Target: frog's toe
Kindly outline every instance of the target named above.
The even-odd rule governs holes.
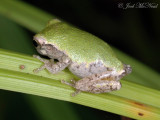
[[[61,83],[74,87],[74,84],[68,82],[63,80],[61,80]]]
[[[73,97],[77,95],[82,91],[78,90],[77,90],[73,93],[71,93],[72,98]]]
[[[34,73],[39,73],[37,72],[41,71],[47,67],[44,65],[41,66],[41,67],[33,70]]]
[[[75,84],[77,82],[73,79],[70,80],[70,81]]]

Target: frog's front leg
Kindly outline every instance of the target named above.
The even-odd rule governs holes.
[[[38,59],[45,64],[43,65],[39,68],[35,69],[34,72],[38,72],[46,68],[50,73],[55,74],[65,69],[70,63],[70,59],[69,58],[65,56],[60,59],[59,60],[57,63],[54,63],[54,59],[47,60],[40,57],[41,56],[34,55],[33,57],[37,58]]]

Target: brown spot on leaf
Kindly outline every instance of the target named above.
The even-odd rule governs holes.
[[[20,65],[19,67],[22,71],[25,67],[24,65]]]
[[[139,112],[138,115],[140,116],[144,116],[144,114]]]
[[[144,106],[144,104],[138,102],[134,102],[134,104],[141,106]]]

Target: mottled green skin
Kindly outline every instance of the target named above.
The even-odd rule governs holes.
[[[123,66],[122,62],[117,59],[114,53],[107,43],[106,43],[97,37],[91,34],[76,28],[63,22],[61,22],[56,19],[49,22],[46,28],[45,28],[38,34],[34,37],[42,37],[47,40],[47,42],[54,45],[60,50],[65,52],[72,61],[73,62],[77,62],[78,64],[85,63],[88,65],[91,63],[98,61],[102,61],[102,62],[106,67],[113,68],[117,71],[119,71],[123,70]]]

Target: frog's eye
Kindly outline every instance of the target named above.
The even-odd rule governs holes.
[[[33,39],[33,44],[36,48],[38,46],[37,42],[34,40]]]

